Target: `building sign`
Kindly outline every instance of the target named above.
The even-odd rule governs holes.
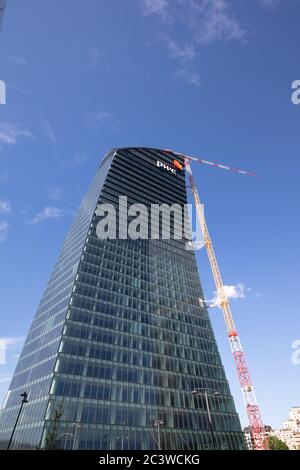
[[[166,163],[162,162],[158,160],[157,161],[157,166],[162,168],[166,170],[171,172],[171,173],[175,174],[177,173],[176,169],[182,171],[183,167],[177,160],[173,160],[173,165],[170,165]]]
[[[179,162],[177,160],[173,160],[173,164],[175,168],[179,169],[181,172],[183,168],[183,165]]]

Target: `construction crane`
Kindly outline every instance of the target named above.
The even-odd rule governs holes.
[[[225,291],[224,286],[215,254],[197,189],[191,169],[190,162],[194,161],[245,175],[255,176],[253,173],[200,159],[186,155],[170,150],[165,151],[175,157],[180,157],[184,159],[184,165],[188,175],[192,193],[194,200],[198,219],[200,224],[204,239],[204,246],[206,247],[211,268],[215,284],[220,307],[222,309],[228,335],[230,345],[233,355],[246,409],[250,425],[250,430],[255,450],[266,450],[268,447],[266,438],[265,429],[261,416],[259,407],[257,403],[252,382],[241,343],[240,338],[235,326],[228,298]]]

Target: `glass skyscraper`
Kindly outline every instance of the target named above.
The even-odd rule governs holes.
[[[182,207],[187,201],[184,168],[180,169],[180,159],[174,162],[171,154],[161,150],[146,148],[121,148],[109,152],[102,161],[68,234],[33,321],[6,397],[0,419],[0,440],[2,448],[7,446],[21,403],[20,393],[27,391],[29,402],[24,405],[12,444],[13,449],[44,447],[75,449],[212,449],[244,449],[244,439],[206,308],[201,301],[204,297],[199,280],[194,252],[186,249],[187,239],[162,238],[156,239],[127,239],[117,234],[117,239],[99,239],[95,230],[100,219],[97,210],[98,204],[109,203],[115,205],[117,217],[117,228],[122,227],[122,214],[118,212],[119,196],[127,196],[128,206],[134,203],[143,203],[147,208],[152,204],[178,204]],[[207,390],[212,421],[210,427],[204,390]],[[194,389],[202,389],[196,394],[191,394]]]

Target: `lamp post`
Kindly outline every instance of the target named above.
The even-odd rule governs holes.
[[[68,432],[63,434],[59,437],[65,440],[64,441],[63,450],[66,450],[66,446],[67,442],[68,439],[73,437],[73,434],[72,433],[68,433]]]
[[[19,395],[22,397],[21,405],[17,416],[13,430],[7,447],[7,450],[10,450],[10,448],[13,438],[18,422],[22,411],[23,405],[26,403],[28,403],[28,394],[25,392]]]
[[[157,426],[158,432],[158,449],[161,450],[161,442],[160,427],[164,425],[164,421],[160,419],[158,419],[153,422],[153,424],[156,428]]]
[[[73,427],[75,428],[74,435],[73,445],[72,450],[75,450],[76,446],[76,441],[78,429],[82,426],[78,423],[73,423]]]
[[[214,433],[211,416],[209,401],[208,396],[208,392],[211,392],[212,397],[213,396],[218,396],[221,394],[220,393],[212,389],[201,388],[197,388],[192,391],[192,395],[197,395],[202,393],[204,392],[206,406],[208,417],[210,429],[211,436],[213,445],[213,449],[216,450],[216,443]]]

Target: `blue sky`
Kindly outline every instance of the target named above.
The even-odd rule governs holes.
[[[8,2],[0,35],[0,78],[7,84],[7,103],[0,106],[0,303],[1,321],[0,338],[7,338],[7,365],[0,365],[0,401],[4,397],[21,348],[46,283],[74,214],[103,155],[109,148],[128,145],[167,148],[256,172],[260,176],[251,178],[196,164],[194,172],[225,283],[234,286],[243,285],[235,291],[242,297],[232,300],[232,308],[246,353],[264,421],[276,428],[286,418],[290,407],[299,405],[300,365],[292,362],[292,342],[300,338],[298,295],[299,283],[299,163],[300,107],[291,103],[291,83],[299,78],[300,0],[86,0],[53,0],[49,1],[27,0],[20,2]],[[216,307],[210,311],[220,350],[242,424],[246,426],[247,420],[221,313]],[[205,250],[196,253],[207,298],[213,298],[214,288]]]

